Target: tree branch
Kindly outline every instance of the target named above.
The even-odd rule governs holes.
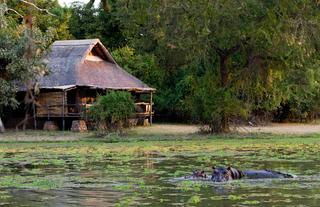
[[[9,8],[8,7],[7,11],[11,11],[18,15],[19,17],[23,18],[23,14],[22,16],[20,13],[13,9]]]
[[[237,44],[239,45],[235,45],[235,46],[228,49],[224,50],[224,56],[230,56],[231,55],[240,49],[241,45],[242,44]]]
[[[258,59],[272,61],[277,62],[281,62],[282,60],[280,58],[272,56],[266,55],[267,56],[259,55],[255,55],[257,56],[253,56],[252,60],[253,58],[253,60]]]
[[[55,15],[47,10],[48,9],[43,9],[38,7],[38,6],[33,3],[29,2],[25,0],[20,0],[20,2],[24,3],[33,7],[42,12],[46,12],[48,14],[52,16],[57,16]]]
[[[86,5],[87,8],[89,9],[93,7],[95,0],[90,0]]]

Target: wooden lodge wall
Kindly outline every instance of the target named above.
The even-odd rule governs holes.
[[[66,91],[51,90],[41,91],[37,98],[38,103],[36,107],[36,117],[41,118],[74,118],[87,120],[88,116],[89,109],[96,100],[97,93],[101,94],[105,91],[100,91],[84,88],[77,88]],[[148,102],[145,97],[141,97],[141,94],[132,93],[135,98],[135,118],[142,120],[149,119],[152,124],[152,117],[154,113],[152,110],[152,92],[150,95],[150,101]]]
[[[37,107],[36,114],[37,117],[45,117],[49,116],[56,117],[60,117],[64,114],[67,114],[67,98],[66,93],[62,92],[42,92],[40,93],[38,99],[38,103],[41,105]],[[63,109],[63,104],[64,106],[64,112]]]

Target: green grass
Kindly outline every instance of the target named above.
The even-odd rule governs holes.
[[[275,150],[284,150],[284,154],[290,154],[290,151],[301,150],[305,150],[317,152],[320,148],[320,135],[318,134],[300,136],[284,135],[276,135],[256,134],[254,135],[241,136],[239,135],[214,135],[208,136],[196,135],[192,135],[185,137],[168,135],[148,136],[126,136],[122,137],[114,135],[113,137],[99,138],[91,136],[74,141],[58,141],[54,142],[50,141],[23,142],[19,141],[1,142],[0,149],[0,153],[21,153],[34,152],[48,154],[46,153],[71,154],[113,154],[115,153],[123,155],[142,155],[150,153],[163,153],[168,154],[200,152],[206,153],[211,152],[215,152],[218,156],[220,152],[223,156],[227,153],[231,153],[235,150],[244,152],[252,150],[266,150],[271,153]],[[199,159],[209,159],[207,156]]]

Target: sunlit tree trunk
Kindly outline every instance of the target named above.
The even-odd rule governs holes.
[[[103,9],[107,12],[110,10],[110,5],[108,1],[109,0],[102,0],[100,1],[102,4]],[[87,7],[89,8],[93,7],[93,6],[95,2],[95,0],[91,0],[87,3]]]
[[[0,118],[0,133],[4,133],[5,131],[5,129],[3,123],[1,119],[1,116]]]
[[[221,55],[220,58],[220,81],[222,89],[227,87],[228,77],[229,76],[228,71],[229,73],[227,65],[228,56],[224,55]],[[227,115],[224,112],[221,116],[221,126],[219,127],[221,131],[219,132],[229,132],[229,124]]]
[[[233,47],[224,50],[218,49],[218,52],[220,60],[220,65],[219,63],[220,71],[220,86],[225,89],[228,87],[229,76],[228,61],[232,55],[238,51],[240,49],[241,45],[240,43],[237,45],[236,45]],[[230,132],[229,118],[227,114],[224,112],[223,111],[221,115],[220,126],[218,127],[219,131],[216,132],[219,132],[226,133]]]

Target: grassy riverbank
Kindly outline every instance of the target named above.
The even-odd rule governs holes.
[[[0,140],[0,153],[17,152],[22,152],[26,153],[30,152],[53,153],[78,154],[86,153],[101,154],[110,154],[139,155],[148,153],[167,154],[178,154],[197,153],[201,152],[206,153],[216,153],[222,151],[227,154],[236,151],[278,150],[280,149],[289,153],[291,151],[299,151],[299,154],[308,151],[316,151],[320,149],[320,134],[292,135],[262,134],[264,133],[246,134],[210,135],[203,135],[195,133],[182,132],[164,134],[163,132],[147,133],[138,129],[130,132],[122,136],[114,135],[110,135],[103,137],[98,137],[93,133],[52,132],[37,131],[17,132],[7,132]]]

